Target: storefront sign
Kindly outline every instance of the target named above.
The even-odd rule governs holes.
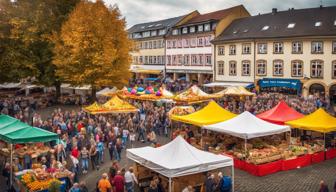
[[[259,86],[263,88],[266,87],[284,87],[299,90],[301,89],[301,85],[302,85],[301,81],[296,79],[279,79],[269,78],[266,78],[259,80]]]

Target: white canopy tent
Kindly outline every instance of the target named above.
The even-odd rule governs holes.
[[[245,141],[245,154],[247,151],[247,139],[253,139],[251,138],[261,137],[265,136],[278,134],[291,131],[290,127],[286,125],[279,125],[267,122],[255,116],[249,112],[247,110],[241,114],[233,118],[226,121],[210,125],[203,126],[204,129],[227,134],[244,139]]]
[[[244,139],[248,139],[265,136],[277,134],[290,131],[290,127],[286,125],[279,125],[268,122],[258,118],[249,112],[247,110],[241,114],[233,118],[226,121],[210,125],[203,126],[203,128],[209,130],[217,132],[224,133]]]
[[[187,143],[181,136],[179,136],[169,143],[163,146],[157,148],[147,147],[139,148],[127,149],[127,157],[132,160],[156,172],[169,178],[169,191],[171,191],[171,178],[195,174],[230,166],[232,166],[232,178],[233,176],[233,159],[229,157],[221,155],[218,155],[203,151],[196,148]]]
[[[107,87],[101,90],[96,93],[97,96],[106,96],[104,95],[114,93],[118,90],[116,89],[118,88],[114,87],[111,89]]]

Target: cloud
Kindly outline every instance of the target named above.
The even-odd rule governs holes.
[[[104,0],[107,5],[112,5],[117,4],[122,14],[126,19],[128,27],[130,27],[135,24],[154,21],[184,15],[194,10],[197,10],[201,13],[205,13],[227,8],[242,4],[249,11],[251,15],[261,14],[271,12],[272,8],[276,8],[279,10],[286,10],[290,8],[300,9],[303,8],[318,7],[320,4],[320,0],[266,0],[198,0]],[[335,0],[323,0],[323,6],[335,6],[336,2]]]

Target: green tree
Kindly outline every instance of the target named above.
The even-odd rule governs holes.
[[[7,81],[18,80],[25,77],[35,77],[38,83],[48,86],[56,86],[58,95],[59,95],[60,82],[58,77],[56,75],[56,68],[52,61],[54,45],[52,38],[53,34],[56,34],[60,32],[62,24],[67,18],[69,14],[80,0],[18,0],[14,1],[8,0],[0,0],[0,41],[4,42],[0,47],[0,66],[1,64],[0,71],[2,74],[6,73],[7,75],[0,79],[0,81]],[[6,66],[13,66],[9,70]]]
[[[127,83],[130,75],[129,71],[130,59],[129,51],[132,44],[127,35],[125,20],[121,16],[119,10],[116,6],[107,8],[101,0],[95,2],[87,1],[82,1],[78,3],[74,10],[70,15],[68,20],[63,24],[61,32],[59,36],[55,37],[54,63],[57,67],[57,74],[65,81],[77,86],[88,84],[92,86],[92,96],[95,100],[95,92],[98,87],[105,86],[115,86],[120,87]]]

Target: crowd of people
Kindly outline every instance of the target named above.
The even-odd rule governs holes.
[[[80,175],[84,175],[91,171],[99,170],[101,165],[106,161],[104,153],[108,153],[108,161],[114,161],[108,173],[103,174],[97,185],[98,190],[102,192],[112,191],[134,191],[134,186],[137,182],[132,169],[126,170],[118,166],[123,152],[128,147],[132,147],[135,141],[147,142],[154,146],[159,146],[157,136],[167,136],[170,134],[169,129],[171,123],[167,113],[173,106],[173,104],[161,103],[157,103],[146,101],[131,101],[131,103],[139,109],[139,113],[122,114],[112,115],[99,115],[93,116],[81,110],[64,111],[59,108],[54,110],[51,114],[44,117],[40,114],[36,112],[40,107],[35,99],[25,99],[25,97],[12,97],[10,98],[0,99],[0,110],[2,114],[7,114],[40,128],[57,133],[61,139],[61,143],[49,143],[53,149],[48,155],[40,157],[40,160],[47,168],[57,166],[57,161],[59,161],[73,173],[69,187],[71,192],[79,192],[86,191],[85,183],[79,181]],[[320,107],[324,107],[330,111],[331,107],[328,99],[316,95],[312,95],[307,98],[301,96],[272,93],[259,93],[254,97],[239,98],[233,97],[226,97],[219,100],[218,103],[227,109],[235,113],[241,113],[246,110],[256,114],[274,107],[280,100],[284,100],[292,107],[304,114],[308,114]],[[173,91],[181,91],[191,85],[188,83],[182,84],[174,82],[167,84],[167,88]],[[158,178],[154,178],[150,185],[150,191],[160,191],[160,182]],[[195,107],[201,108],[202,104]],[[190,191],[187,187],[184,191]]]

